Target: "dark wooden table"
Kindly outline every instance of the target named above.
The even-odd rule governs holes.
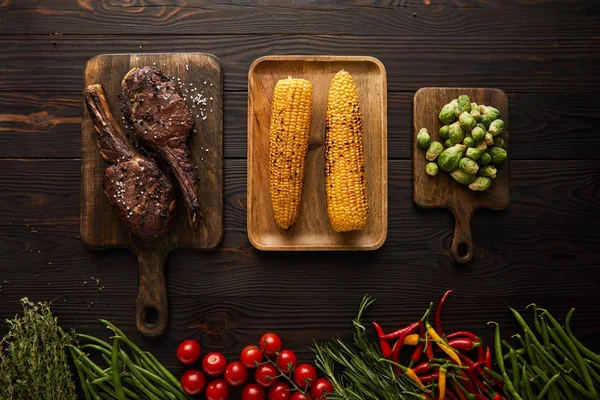
[[[348,334],[361,296],[368,292],[378,300],[367,316],[392,327],[415,319],[448,288],[454,289],[445,317],[447,327],[472,329],[488,340],[491,330],[485,323],[492,318],[507,327],[515,327],[505,303],[522,309],[533,300],[562,316],[571,306],[577,307],[574,328],[591,347],[600,348],[600,315],[598,308],[600,245],[600,4],[592,0],[485,0],[311,1],[307,2],[243,1],[204,2],[189,0],[51,0],[2,0],[0,10],[0,318],[11,317],[20,310],[19,299],[52,300],[61,325],[97,335],[105,334],[96,319],[109,318],[179,374],[174,352],[178,342],[190,336],[233,359],[246,344],[254,343],[265,330],[279,332],[288,347],[299,351],[303,361],[312,360],[307,348],[313,341]],[[169,331],[159,340],[147,340],[136,334],[133,317],[138,269],[134,255],[123,250],[89,251],[79,238],[80,186],[80,148],[83,70],[86,60],[100,53],[161,52],[211,52],[221,59],[225,73],[225,234],[221,247],[215,252],[177,251],[170,256],[167,275],[171,317]],[[300,253],[266,253],[253,250],[246,235],[246,131],[247,71],[254,59],[267,54],[371,55],[380,59],[387,68],[389,92],[389,234],[385,245],[376,252]],[[509,93],[511,138],[510,154],[511,204],[504,212],[480,211],[473,218],[474,261],[467,266],[452,265],[446,254],[453,234],[453,219],[447,210],[421,210],[412,203],[411,108],[414,91],[425,86],[499,87]]]

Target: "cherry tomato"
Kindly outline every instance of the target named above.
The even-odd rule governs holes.
[[[327,393],[333,393],[334,389],[331,383],[327,379],[321,378],[316,380],[311,389],[311,394],[314,400],[323,400],[327,398]]]
[[[316,370],[311,365],[307,364],[302,364],[298,366],[293,375],[294,381],[300,389],[310,388],[316,379]]]
[[[300,392],[294,392],[291,397],[291,400],[311,400],[311,398],[309,394],[305,395]]]
[[[229,364],[226,369],[224,374],[224,378],[227,383],[231,386],[240,386],[245,383],[248,377],[248,370],[240,361],[236,361]]]
[[[202,366],[205,373],[211,377],[215,377],[221,375],[225,371],[226,365],[226,361],[224,356],[220,353],[213,352],[206,355],[202,362]]]
[[[288,373],[290,369],[289,367],[291,362],[291,368],[292,372],[297,366],[297,358],[294,352],[290,350],[282,350],[279,354],[277,361],[277,365],[284,373]]]
[[[292,394],[290,385],[286,383],[282,382],[278,382],[278,383],[271,387],[268,394],[268,400],[289,400]]]
[[[263,388],[256,384],[248,384],[243,388],[242,395],[242,400],[265,400],[266,396]]]
[[[183,390],[186,393],[193,396],[201,393],[204,388],[206,383],[206,379],[204,375],[201,371],[192,369],[185,372],[182,377],[180,382]]]
[[[199,343],[194,340],[188,339],[180,343],[177,349],[176,354],[178,359],[182,364],[189,365],[194,363],[200,358],[201,352],[201,347]]]
[[[227,400],[229,393],[229,388],[226,383],[223,379],[216,379],[211,381],[206,388],[205,395],[207,400]]]
[[[258,384],[264,387],[269,387],[273,385],[277,382],[279,373],[277,369],[273,365],[269,364],[265,364],[260,366],[256,370],[255,375],[255,379]]]
[[[256,368],[255,362],[262,363],[264,359],[264,355],[257,346],[253,345],[247,345],[242,351],[240,357],[241,362],[248,368],[252,369]]]
[[[266,355],[271,357],[276,355],[276,354],[282,347],[282,342],[279,336],[273,333],[265,333],[260,339],[259,344],[260,348]]]

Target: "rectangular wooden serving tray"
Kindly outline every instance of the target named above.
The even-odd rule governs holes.
[[[383,244],[387,235],[388,212],[387,163],[387,83],[385,67],[377,58],[363,56],[266,56],[256,60],[249,70],[248,103],[248,203],[247,225],[249,240],[259,250],[294,250],[299,251],[322,250],[375,250]],[[325,186],[324,161],[324,145],[325,117],[329,87],[334,75],[343,68],[353,76],[358,90],[363,119],[366,174],[370,214],[365,229],[358,231],[338,233],[331,228],[327,212]],[[269,153],[269,136],[272,96],[277,81],[288,77],[308,79],[313,84],[313,103],[308,155],[304,181],[300,214],[295,224],[286,231],[276,227],[270,199],[268,167]]]

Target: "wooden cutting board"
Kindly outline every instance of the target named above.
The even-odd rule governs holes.
[[[266,56],[258,59],[250,66],[248,88],[248,207],[247,224],[249,240],[257,249],[280,251],[348,250],[377,250],[384,242],[387,235],[388,212],[387,179],[387,84],[385,67],[378,59],[365,56],[292,56]],[[369,206],[369,216],[364,230],[339,233],[332,229],[328,218],[325,187],[324,146],[325,120],[328,92],[334,75],[342,69],[348,71],[355,81],[358,91],[363,121],[364,134],[365,168]],[[275,224],[269,190],[269,135],[273,92],[277,81],[289,77],[308,79],[312,84],[313,92],[310,135],[300,211],[297,221],[289,230],[282,230]]]
[[[487,208],[497,210],[501,210],[507,207],[510,201],[509,166],[510,150],[508,146],[509,139],[508,100],[505,92],[498,89],[474,88],[422,88],[416,92],[413,102],[413,157],[414,179],[414,201],[418,206],[426,208],[445,208],[450,210],[455,218],[455,229],[451,249],[452,256],[456,262],[463,263],[470,261],[473,255],[473,243],[470,222],[475,211],[480,208]],[[431,177],[426,174],[425,169],[427,162],[425,158],[425,151],[416,145],[416,136],[421,128],[427,128],[433,140],[443,142],[439,135],[439,130],[442,125],[438,116],[442,107],[462,94],[467,94],[473,102],[492,106],[498,109],[505,124],[505,131],[500,135],[504,140],[508,156],[506,160],[497,166],[498,171],[492,187],[487,192],[474,192],[467,187],[456,182],[446,173],[440,170],[436,177]]]
[[[164,271],[166,258],[172,249],[184,247],[199,249],[215,248],[220,243],[223,233],[223,166],[222,146],[223,124],[223,76],[219,60],[212,55],[200,53],[172,54],[159,53],[154,54],[128,54],[100,55],[88,61],[85,71],[85,85],[102,84],[105,88],[112,112],[122,129],[126,132],[117,96],[120,92],[120,83],[125,74],[135,66],[154,65],[180,83],[187,102],[195,117],[195,131],[188,143],[199,177],[198,187],[201,217],[195,227],[190,227],[181,196],[178,191],[176,219],[173,229],[164,237],[146,242],[133,235],[121,224],[103,192],[102,182],[106,164],[100,155],[92,122],[84,102],[83,110],[82,137],[81,239],[93,249],[120,247],[131,248],[139,260],[139,282],[136,307],[136,327],[145,336],[159,336],[166,330],[168,319],[168,306]],[[193,107],[192,98],[201,92],[207,100],[203,117],[199,106]]]

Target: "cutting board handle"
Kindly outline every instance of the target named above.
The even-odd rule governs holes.
[[[454,259],[457,263],[467,263],[472,259],[474,246],[473,244],[471,230],[471,217],[474,211],[470,210],[452,210],[455,220],[455,228],[454,235],[451,246],[451,252]]]
[[[165,273],[164,275],[167,252],[159,247],[154,247],[150,244],[141,244],[133,247],[139,263],[139,280],[135,314],[136,322],[136,327],[141,334],[148,337],[156,337],[161,335],[165,332],[168,322],[168,308]]]

